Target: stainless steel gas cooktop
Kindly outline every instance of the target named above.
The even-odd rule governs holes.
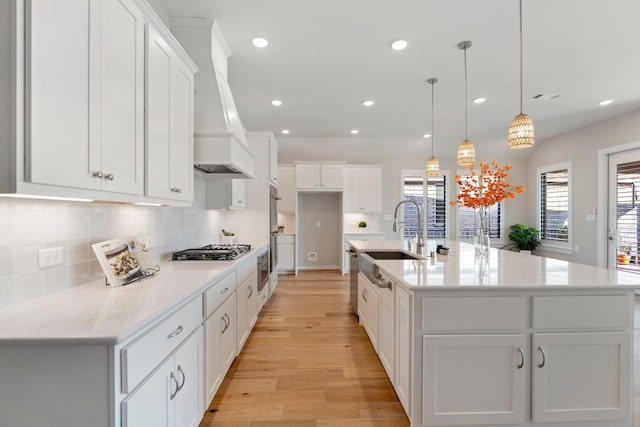
[[[188,249],[182,251],[176,252],[172,254],[172,260],[233,260],[243,255],[252,249],[250,244],[210,244],[200,248]]]

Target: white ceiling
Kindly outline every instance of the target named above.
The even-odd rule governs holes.
[[[480,157],[523,157],[528,150],[512,151],[505,148],[508,124],[519,111],[518,0],[160,0],[170,16],[215,17],[234,53],[229,60],[229,81],[243,124],[248,130],[273,131],[279,141],[303,137],[348,138],[350,129],[359,128],[360,134],[352,138],[367,139],[369,144],[403,141],[411,146],[421,146],[422,134],[431,132],[431,92],[426,80],[434,76],[440,80],[435,86],[435,148],[437,157],[454,157],[457,146],[464,137],[464,53],[456,47],[460,41],[469,40],[474,44],[467,52],[469,112],[468,133]],[[546,138],[640,108],[640,0],[524,0],[524,112],[533,116],[538,144]],[[390,41],[402,37],[410,43],[407,49],[399,52],[390,49]],[[270,45],[261,51],[250,43],[255,34],[268,38]],[[563,94],[556,100],[531,100],[535,94]],[[616,101],[608,107],[597,106],[597,101],[612,98]],[[470,103],[478,95],[488,98],[483,106]],[[360,104],[363,99],[374,99],[375,105],[367,109]],[[285,103],[276,109],[269,102],[276,97]],[[279,134],[283,127],[292,130],[289,137]]]

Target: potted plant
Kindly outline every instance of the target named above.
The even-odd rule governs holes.
[[[360,221],[358,224],[359,231],[362,232],[366,231],[367,223],[364,221]]]
[[[631,247],[627,245],[620,245],[619,248],[619,252],[617,255],[617,263],[620,264],[629,264],[630,262],[631,254],[630,256],[631,248]]]
[[[538,229],[521,224],[515,224],[510,227],[510,232],[508,235],[509,239],[515,243],[505,246],[508,247],[516,248],[521,252],[530,253],[541,243],[538,239],[539,231]]]

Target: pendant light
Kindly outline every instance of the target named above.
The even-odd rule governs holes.
[[[457,155],[457,161],[458,165],[468,168],[472,168],[475,163],[475,148],[472,142],[468,139],[467,132],[468,111],[467,104],[467,65],[466,54],[467,50],[472,45],[471,41],[463,41],[458,44],[458,48],[464,51],[465,82],[465,139],[459,144]]]
[[[522,26],[522,0],[519,3],[520,35],[520,113],[512,121],[508,131],[508,147],[511,149],[524,149],[532,147],[535,143],[534,136],[534,127],[533,122],[530,116],[523,113],[523,81]]]
[[[428,177],[434,177],[439,175],[439,164],[438,160],[434,155],[434,141],[435,137],[434,118],[434,84],[438,82],[438,78],[431,78],[427,80],[427,83],[431,85],[431,93],[432,91],[431,102],[432,106],[431,111],[431,157],[427,161],[425,171],[425,175]]]

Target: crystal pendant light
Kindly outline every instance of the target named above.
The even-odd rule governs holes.
[[[467,132],[468,111],[467,104],[467,65],[466,54],[467,50],[472,45],[471,41],[463,41],[458,44],[458,48],[464,51],[465,82],[465,139],[459,145],[457,153],[457,164],[466,168],[471,168],[475,163],[475,148],[472,142],[468,139]]]
[[[432,106],[431,113],[431,157],[427,161],[425,171],[425,175],[428,177],[434,177],[439,175],[439,164],[438,160],[434,155],[434,141],[435,137],[434,120],[434,84],[438,82],[438,78],[431,78],[427,80],[427,83],[431,85],[432,91],[431,101]]]
[[[531,117],[523,113],[523,75],[522,44],[522,0],[520,0],[519,5],[520,33],[520,113],[512,121],[508,131],[508,147],[511,149],[524,149],[532,147],[535,143],[534,136],[534,126]]]

